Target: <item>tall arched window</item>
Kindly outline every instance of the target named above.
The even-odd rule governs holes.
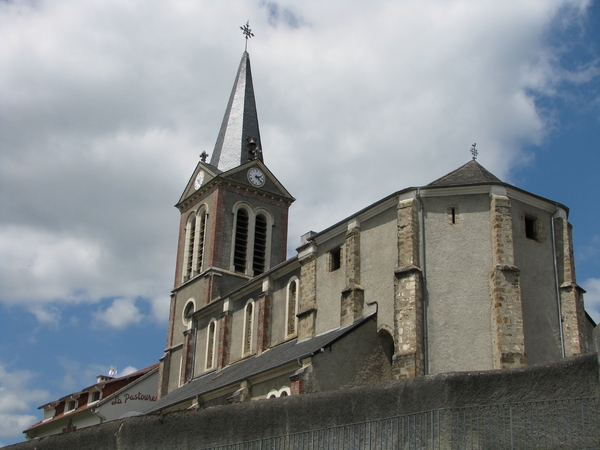
[[[207,332],[207,338],[206,361],[206,370],[214,368],[214,363],[216,351],[216,337],[215,339],[216,331],[216,321],[214,320],[210,322]]]
[[[258,214],[256,217],[255,224],[254,245],[253,264],[254,276],[263,273],[265,270],[265,260],[267,244],[267,218],[262,214]]]
[[[248,241],[248,232],[249,218],[248,213],[243,207],[237,210],[235,229],[235,239],[233,260],[235,272],[246,273],[246,257]]]
[[[186,278],[189,279],[193,276],[193,271],[194,267],[193,263],[194,257],[194,248],[196,232],[196,219],[195,214],[189,217],[187,224],[187,228],[186,233],[187,237],[186,262]]]
[[[249,204],[241,202],[233,207],[234,223],[231,257],[231,270],[238,273],[252,276],[256,276],[265,272],[270,268],[271,236],[274,221],[271,213],[266,208],[261,208],[254,210]]]
[[[291,336],[296,334],[297,325],[297,321],[298,295],[298,281],[295,277],[289,282],[287,290],[286,323],[286,336]]]
[[[198,227],[197,226],[198,232],[197,240],[198,242],[197,246],[196,263],[196,273],[200,273],[203,267],[203,263],[205,240],[205,234],[207,215],[205,210],[201,209],[197,217]]]
[[[252,353],[253,326],[253,301],[249,301],[246,305],[245,309],[244,332],[243,339],[244,337],[243,346],[243,356],[247,355]]]

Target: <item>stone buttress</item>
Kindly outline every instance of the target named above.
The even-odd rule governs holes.
[[[316,243],[309,241],[298,249],[298,257],[301,268],[300,283],[300,291],[297,318],[298,316],[298,328],[297,332],[299,341],[313,337],[315,334],[317,307],[316,295],[317,285],[317,260],[316,256],[317,248]]]
[[[360,276],[361,276],[360,263],[360,222],[356,219],[349,224],[345,239],[346,278],[346,288],[342,291],[341,302],[341,309],[340,326],[344,327],[353,323],[363,318],[364,293],[364,289],[361,285]]]
[[[584,290],[576,284],[576,279],[574,263],[572,237],[572,227],[566,217],[566,212],[560,209],[553,219],[554,225],[556,252],[556,264],[560,299],[563,333],[565,357],[588,352],[587,345],[585,321],[586,321],[583,299]]]
[[[420,265],[419,222],[420,201],[416,199],[407,199],[399,202],[397,207],[398,247],[398,265],[395,271],[394,290],[395,294],[394,305],[394,351],[392,367],[392,374],[395,379],[411,378],[424,375],[423,308],[423,286],[422,269]]]
[[[520,272],[514,262],[514,242],[513,237],[511,203],[509,199],[504,193],[499,194],[491,193],[491,202],[492,260],[492,267],[490,277],[492,328],[493,365],[495,369],[516,367],[527,365],[524,339],[522,305],[520,282]]]

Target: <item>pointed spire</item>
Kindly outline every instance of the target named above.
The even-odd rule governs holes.
[[[213,153],[209,163],[222,171],[226,171],[243,164],[255,158],[263,160],[258,121],[251,72],[249,54],[245,51],[242,57],[235,81]]]

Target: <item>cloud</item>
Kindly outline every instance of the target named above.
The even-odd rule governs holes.
[[[18,370],[12,371],[8,369],[0,361],[0,440],[9,439],[15,439],[21,436],[21,432],[39,419],[28,413],[32,406],[37,406],[42,402],[48,400],[49,394],[46,390],[35,389],[30,387],[36,375],[30,371]]]
[[[116,297],[111,306],[97,310],[97,319],[117,329],[139,322],[140,312],[150,309],[153,320],[165,322],[176,254],[178,212],[173,208],[202,151],[211,153],[241,53],[243,35],[231,23],[233,10],[241,26],[249,17],[256,36],[250,46],[265,162],[297,199],[290,212],[290,256],[305,231],[322,229],[378,199],[407,186],[426,184],[469,160],[469,146],[477,141],[481,163],[508,182],[511,169],[534,158],[522,150],[526,145],[542,142],[551,124],[550,115],[537,108],[538,97],[555,95],[565,83],[582,83],[594,76],[595,65],[574,69],[561,65],[561,54],[568,50],[568,40],[555,45],[547,39],[552,30],[579,26],[589,3],[583,0],[545,0],[489,2],[440,1],[307,2],[185,2],[55,2],[3,4],[0,19],[0,82],[2,86],[0,142],[0,302],[28,308],[41,323],[56,324],[69,303],[97,303]]]
[[[90,363],[83,365],[80,361],[71,359],[64,357],[59,357],[58,361],[64,372],[62,380],[60,383],[61,395],[66,395],[73,392],[77,392],[86,387],[96,383],[96,379],[98,375],[108,375],[109,373],[110,367],[99,363]]]
[[[114,300],[110,306],[104,310],[100,310],[94,314],[95,319],[115,328],[119,328],[122,329],[132,324],[136,324],[141,322],[144,316],[136,306],[134,299],[119,298]]]
[[[128,366],[119,373],[118,372],[118,376],[125,376],[138,371],[138,369],[132,366]]]
[[[269,2],[263,1],[260,6],[267,10],[267,20],[269,25],[276,27],[281,24],[292,29],[298,28],[305,25],[305,21],[295,13],[289,7],[282,7],[276,2]]]

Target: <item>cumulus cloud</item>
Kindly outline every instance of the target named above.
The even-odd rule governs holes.
[[[61,395],[66,395],[72,392],[77,392],[86,387],[96,383],[97,376],[102,375],[108,376],[112,366],[94,363],[83,364],[79,361],[64,357],[59,357],[58,361],[64,372],[64,374],[60,383]]]
[[[121,372],[116,375],[121,376],[125,376],[138,371],[138,369],[132,366],[126,366]]]
[[[109,325],[115,328],[124,328],[132,324],[140,323],[144,317],[136,305],[134,299],[120,298],[114,300],[110,306],[103,310],[96,312],[94,316],[99,321]]]
[[[531,160],[523,146],[543,141],[550,121],[536,105],[537,96],[554,95],[561,83],[582,83],[594,75],[594,67],[578,69],[561,67],[560,56],[567,44],[555,45],[546,38],[553,28],[578,26],[588,4],[587,0],[423,1],[322,2],[318,1],[196,2],[179,1],[142,3],[135,1],[76,2],[60,1],[2,3],[0,18],[0,81],[3,93],[0,105],[0,211],[0,297],[2,303],[24,305],[43,323],[57,323],[66,303],[95,303],[114,297],[111,306],[100,306],[95,317],[109,326],[122,329],[139,321],[141,311],[150,310],[151,319],[165,323],[175,261],[178,214],[173,208],[202,151],[212,151],[243,47],[243,37],[237,27],[249,18],[256,37],[249,42],[265,162],[297,199],[290,212],[290,253],[298,244],[300,235],[309,230],[319,230],[386,195],[407,186],[425,184],[468,161],[470,144],[477,141],[482,164],[509,182],[511,168]]]
[[[48,400],[49,395],[48,391],[31,388],[30,386],[34,380],[35,376],[32,372],[21,370],[10,370],[0,362],[0,446],[2,440],[13,440],[20,437],[22,431],[39,420],[34,416],[28,413],[32,406],[37,406],[42,402]]]

